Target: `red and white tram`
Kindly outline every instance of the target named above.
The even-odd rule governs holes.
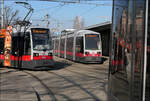
[[[54,47],[54,51],[55,55],[72,60],[74,61],[86,63],[103,63],[102,56],[102,46],[101,37],[100,33],[94,32],[95,31],[85,30],[77,30],[79,31],[72,29],[65,29],[67,30],[63,30],[59,36],[54,38],[53,39]]]
[[[10,67],[25,68],[29,68],[43,66],[50,66],[54,64],[53,60],[52,47],[52,40],[50,34],[50,30],[47,28],[29,28],[27,31],[23,32],[16,32],[11,28],[5,30],[1,30],[0,45],[0,65]]]

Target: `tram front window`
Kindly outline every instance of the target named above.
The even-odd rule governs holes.
[[[98,34],[89,34],[85,35],[85,49],[90,50],[99,50],[100,48],[100,39]]]
[[[49,37],[48,34],[33,34],[33,49],[36,50],[40,50],[38,51],[45,50],[49,50],[50,49],[49,40],[48,41]]]

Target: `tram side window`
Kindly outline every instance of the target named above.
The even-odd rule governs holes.
[[[54,42],[56,41],[52,40],[52,44],[50,45],[52,45],[52,49],[54,49]]]
[[[53,44],[52,37],[50,35],[48,41],[49,42],[49,46],[50,48],[48,49],[53,49]]]
[[[4,38],[0,38],[0,54],[3,54],[4,52]]]
[[[26,34],[25,39],[25,55],[30,55],[31,53],[31,47],[30,38],[30,34],[28,34],[30,33]]]
[[[60,50],[63,51],[64,51],[64,47],[65,39],[61,39]]]
[[[56,40],[56,46],[55,50],[59,51],[58,50],[59,44],[59,40],[57,38]]]
[[[73,37],[71,37],[67,39],[67,51],[72,52],[73,48]]]
[[[24,37],[22,36],[18,39],[19,41],[18,40],[19,48],[19,54],[21,57],[24,53]]]
[[[67,42],[66,51],[69,51],[69,45],[70,41],[69,43],[69,38],[67,38]]]
[[[16,37],[12,37],[12,55],[17,55],[18,45],[18,38]]]
[[[50,49],[53,49],[53,44],[52,37],[49,37],[49,41]]]
[[[77,37],[76,40],[76,52],[79,53],[83,53],[83,37]]]

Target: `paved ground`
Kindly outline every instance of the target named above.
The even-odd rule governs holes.
[[[0,68],[0,101],[108,101],[107,91],[108,81],[108,59],[102,64],[85,64],[77,63],[67,60],[60,58],[55,57],[55,62],[56,60],[55,67],[47,71],[37,71],[21,70],[6,68]]]

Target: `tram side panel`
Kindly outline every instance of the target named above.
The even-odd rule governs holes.
[[[31,43],[30,36],[31,35],[27,34],[24,40],[24,52],[22,56],[21,55],[22,61],[21,59],[22,63],[22,67],[28,67],[33,65],[34,64],[31,60]]]
[[[72,37],[68,37],[67,39],[66,52],[66,58],[72,60],[73,60],[73,42],[74,38]]]
[[[54,41],[56,40],[52,39],[52,43],[53,55],[55,54],[55,50],[54,52],[55,48],[55,44]]]
[[[56,39],[54,37],[53,42],[53,54],[56,55],[56,47],[57,49],[56,43]]]
[[[55,55],[58,56],[59,52],[59,39],[57,39],[59,38],[55,39]]]
[[[12,37],[12,41],[11,54],[11,67],[17,67],[21,66],[21,62],[24,50],[24,43],[23,39],[24,41],[23,37]]]
[[[60,40],[60,57],[64,58],[64,50],[65,46],[64,48],[65,44],[65,40],[66,39],[62,38]]]
[[[83,61],[84,61],[83,58],[84,51],[83,42],[83,36],[79,36],[81,37],[76,37],[76,42],[75,49],[75,53],[76,59],[75,57],[76,61],[80,61],[78,62]]]
[[[27,37],[27,35],[24,39],[24,37],[12,37],[12,44],[11,55],[12,53],[11,58],[11,67],[27,67],[27,68],[29,67],[36,66],[34,62],[32,61],[31,60],[31,43],[30,36]]]
[[[66,52],[67,46],[66,48],[67,44],[67,36],[66,34],[64,45],[64,57],[66,60]]]
[[[0,66],[3,66],[4,58],[4,42],[5,38],[0,38]]]

